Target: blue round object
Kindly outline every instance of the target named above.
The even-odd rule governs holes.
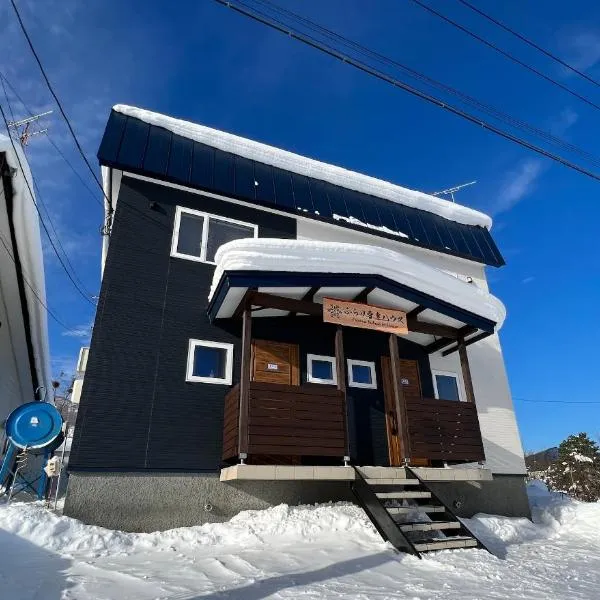
[[[11,412],[6,421],[6,435],[16,447],[31,449],[43,448],[50,445],[61,435],[63,419],[56,407],[46,402],[35,401],[20,406]]]

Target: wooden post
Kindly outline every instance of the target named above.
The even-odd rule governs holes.
[[[348,409],[346,387],[346,370],[343,343],[343,330],[341,326],[337,326],[335,336],[335,353],[336,363],[337,389],[343,393],[343,409],[344,421],[345,443],[345,450],[346,454],[344,458],[345,464],[350,455],[348,419]]]
[[[465,389],[467,402],[475,403],[474,391],[466,345],[463,337],[458,342],[458,350]]]
[[[241,460],[247,458],[249,443],[248,433],[249,411],[249,389],[251,369],[251,352],[252,334],[251,330],[252,318],[251,307],[248,303],[244,308],[242,315],[242,350],[239,407],[238,453]]]
[[[410,442],[408,434],[408,429],[406,405],[401,379],[400,366],[400,361],[397,337],[394,333],[389,335],[389,345],[391,364],[392,379],[396,409],[396,415],[400,440],[400,444],[401,458],[406,462],[410,462]]]

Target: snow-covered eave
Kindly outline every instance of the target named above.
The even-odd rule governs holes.
[[[239,156],[356,191],[367,194],[438,215],[449,220],[459,223],[484,227],[490,231],[493,219],[481,212],[425,193],[411,190],[386,181],[322,162],[238,136],[136,107],[119,104],[114,106],[113,110],[122,114],[165,129],[175,134]]]
[[[208,299],[213,304],[217,290],[224,276],[230,272],[250,271],[257,272],[322,273],[337,274],[356,274],[380,276],[454,307],[493,323],[496,331],[502,326],[506,314],[504,306],[495,296],[473,284],[461,280],[402,253],[375,246],[332,242],[251,238],[230,242],[220,247],[215,256],[216,267]]]
[[[8,216],[12,221],[16,243],[16,248],[11,247],[11,255],[19,258],[26,302],[26,306],[20,305],[21,313],[19,321],[29,322],[28,332],[33,352],[34,366],[39,385],[50,391],[50,358],[46,311],[43,306],[46,302],[46,293],[42,246],[38,216],[30,191],[33,187],[31,173],[25,155],[17,144],[13,145],[8,137],[0,134],[0,153],[4,153],[8,165],[13,172],[12,179],[13,208],[12,215]],[[33,396],[25,396],[22,401],[31,401]],[[13,259],[4,252],[5,258],[13,263]]]

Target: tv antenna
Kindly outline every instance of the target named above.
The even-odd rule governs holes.
[[[436,192],[431,195],[435,196],[439,196],[450,195],[452,202],[455,202],[454,194],[463,188],[471,186],[477,183],[477,180],[462,184],[440,191]]]
[[[41,129],[31,130],[32,124],[36,123],[42,117],[52,114],[53,110],[51,110],[17,121],[12,121],[8,123],[8,127],[14,129],[17,133],[19,141],[23,147],[27,146],[31,137],[47,133],[48,129]]]

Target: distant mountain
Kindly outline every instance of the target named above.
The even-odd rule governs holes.
[[[552,447],[545,450],[526,455],[524,460],[529,471],[540,471],[545,470],[558,459],[558,447]]]

